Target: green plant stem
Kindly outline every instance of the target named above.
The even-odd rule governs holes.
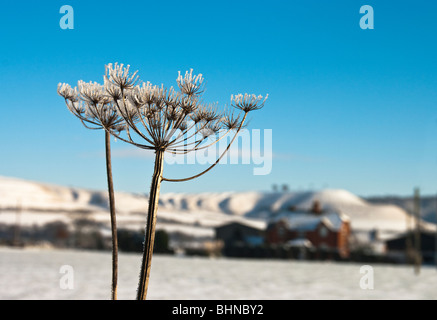
[[[115,205],[112,172],[111,155],[110,136],[109,132],[105,130],[105,142],[106,160],[107,178],[109,199],[110,215],[111,221],[112,243],[112,297],[111,295],[112,300],[117,300],[117,290],[118,268],[118,246],[117,231],[116,220]]]
[[[143,255],[138,288],[137,295],[137,300],[146,300],[153,252],[155,236],[155,229],[157,217],[158,203],[159,199],[160,187],[162,181],[163,165],[163,160],[164,150],[156,150],[154,171],[150,189],[147,222],[145,233],[145,239],[143,249]]]

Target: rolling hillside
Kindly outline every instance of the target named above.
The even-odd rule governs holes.
[[[406,229],[408,213],[403,209],[393,204],[373,204],[345,190],[328,190],[314,192],[278,193],[249,192],[203,193],[196,194],[170,193],[161,195],[157,227],[171,232],[178,231],[195,236],[214,237],[213,227],[235,220],[253,223],[264,229],[270,217],[281,212],[295,210],[308,210],[317,199],[325,210],[341,211],[350,217],[352,228],[357,231],[366,232],[376,228],[387,236],[402,232]],[[106,191],[81,189],[47,184],[0,176],[0,224],[13,224],[17,222],[24,226],[39,225],[55,221],[62,221],[68,224],[84,218],[99,222],[109,230],[109,219]],[[116,192],[117,223],[119,228],[141,230],[146,223],[147,196],[120,192]],[[435,226],[423,221],[423,227],[431,229]]]

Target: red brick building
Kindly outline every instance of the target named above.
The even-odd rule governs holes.
[[[317,211],[317,212],[312,211],[310,212],[287,212],[280,215],[268,224],[265,237],[267,244],[284,244],[296,242],[298,240],[306,240],[310,242],[312,247],[318,250],[337,253],[342,257],[349,257],[349,239],[351,231],[349,218],[343,214],[335,212],[329,212],[325,213]]]

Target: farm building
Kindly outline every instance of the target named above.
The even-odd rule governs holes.
[[[216,235],[216,239],[222,241],[225,246],[229,246],[238,244],[251,245],[256,245],[264,243],[265,223],[261,222],[257,223],[258,222],[240,221],[233,221],[217,227],[215,229]]]
[[[414,231],[410,231],[402,234],[395,238],[386,241],[386,245],[387,255],[394,257],[397,257],[400,261],[409,259],[405,256],[416,247],[416,235]],[[436,234],[435,232],[421,230],[419,238],[420,252],[424,263],[435,263]]]
[[[337,254],[344,259],[349,256],[349,239],[351,231],[349,218],[344,214],[336,212],[325,212],[317,211],[305,212],[296,211],[292,212],[288,211],[277,215],[267,226],[266,235],[265,239],[267,244],[290,244],[303,243],[307,246],[310,246],[320,252],[325,252]]]

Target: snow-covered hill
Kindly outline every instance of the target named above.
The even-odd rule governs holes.
[[[261,228],[265,227],[268,219],[279,212],[310,209],[316,200],[321,203],[322,209],[340,211],[349,216],[353,230],[369,231],[375,228],[386,234],[394,234],[404,231],[407,225],[408,214],[398,206],[390,205],[372,204],[345,190],[323,190],[315,192],[278,193],[248,192],[205,193],[193,194],[173,193],[161,194],[157,227],[173,231],[180,231],[192,235],[212,237],[214,233],[212,228],[230,221],[242,221],[258,225]],[[0,223],[12,224],[19,220],[22,225],[39,225],[58,220],[70,223],[77,219],[86,218],[109,225],[106,191],[98,191],[59,186],[0,176]],[[128,193],[116,192],[117,223],[119,227],[140,230],[146,225],[147,196]],[[434,225],[424,223],[424,227],[433,228]],[[16,207],[20,208],[18,216]]]
[[[324,210],[341,212],[349,216],[353,230],[357,232],[368,232],[374,229],[378,230],[381,238],[387,238],[405,231],[408,224],[413,225],[412,219],[404,209],[392,204],[373,204],[345,190],[327,190],[308,192],[265,193],[259,192],[224,193],[180,194],[166,194],[161,196],[161,209],[178,212],[215,212],[232,216],[244,217],[246,219],[257,219],[267,221],[273,216],[279,213],[298,211],[306,211],[311,209],[315,201],[319,202]],[[422,221],[422,227],[429,230],[435,230],[435,225]]]
[[[375,204],[393,204],[397,206],[402,208],[408,212],[414,212],[414,196],[377,196],[373,197],[370,197],[365,200]],[[420,198],[420,214],[423,219],[428,222],[437,223],[437,218],[436,214],[437,206],[437,197],[434,195],[422,195]]]

